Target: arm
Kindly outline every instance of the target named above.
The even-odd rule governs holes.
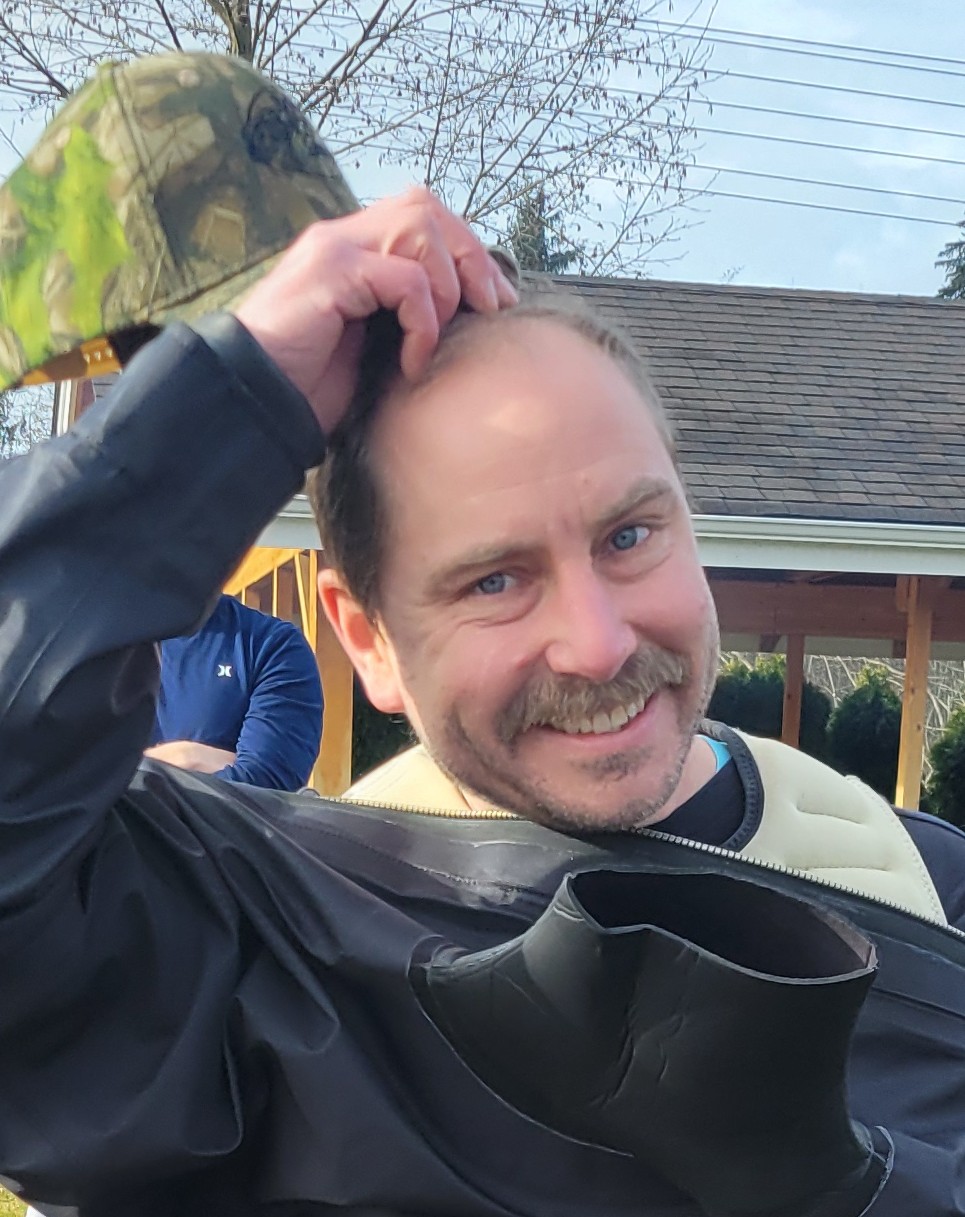
[[[0,910],[19,904],[61,868],[75,863],[90,845],[101,816],[125,790],[150,734],[157,680],[155,639],[191,630],[205,616],[221,583],[266,522],[299,486],[305,467],[321,453],[321,434],[304,401],[262,357],[240,326],[231,337],[251,347],[256,369],[281,387],[269,410],[251,383],[230,370],[201,336],[176,326],[141,353],[103,408],[90,410],[70,435],[46,445],[4,469],[0,505],[0,592],[7,604],[0,621],[0,841],[6,853],[0,888]],[[238,470],[255,466],[258,479],[239,478]],[[189,433],[197,441],[190,446],[177,440]]]
[[[144,750],[145,758],[163,761],[178,767],[202,773],[219,774],[226,766],[230,766],[236,759],[236,752],[189,740],[173,740],[163,743],[154,745]]]
[[[138,355],[108,399],[88,412],[73,432],[0,469],[0,952],[5,990],[0,1019],[0,1169],[55,1204],[210,1165],[239,1148],[258,1086],[239,1076],[238,1047],[228,1034],[229,1009],[254,947],[252,924],[241,914],[234,876],[221,864],[219,826],[202,834],[190,807],[226,809],[216,824],[232,823],[232,790],[149,763],[134,775],[151,730],[158,681],[156,640],[190,631],[204,619],[230,570],[321,455],[323,430],[336,424],[352,392],[365,318],[380,306],[399,310],[408,370],[415,371],[463,294],[478,307],[496,307],[496,271],[467,230],[451,216],[437,224],[442,207],[409,200],[310,229],[251,294],[243,325],[220,316],[191,329],[175,325]]]
[[[251,698],[232,760],[223,759],[221,767],[211,770],[220,778],[274,789],[296,790],[307,782],[317,755],[321,738],[323,706],[321,681],[315,656],[303,636],[287,623],[280,623],[272,631],[260,656]]]

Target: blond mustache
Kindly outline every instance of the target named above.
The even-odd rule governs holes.
[[[497,733],[502,743],[510,743],[526,730],[540,725],[562,729],[574,726],[600,712],[608,713],[636,702],[645,703],[659,688],[680,686],[690,678],[691,664],[682,656],[662,648],[650,647],[636,651],[627,661],[616,676],[605,682],[594,682],[581,677],[546,675],[537,678],[520,691],[497,721]]]

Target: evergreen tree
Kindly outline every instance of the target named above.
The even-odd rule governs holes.
[[[945,285],[937,292],[938,296],[945,299],[958,299],[965,298],[965,238],[945,244],[935,265],[945,271],[946,279]],[[965,231],[965,219],[956,225],[960,230]]]
[[[753,734],[769,738],[781,738],[786,666],[784,655],[760,656],[752,666],[738,658],[728,661],[721,670],[708,710],[708,717]],[[823,758],[826,748],[826,728],[833,707],[829,694],[806,680],[803,684],[799,748],[810,755]]]
[[[961,705],[949,718],[944,731],[931,750],[930,755],[932,770],[928,788],[928,807],[931,812],[965,829],[965,705]]]
[[[902,706],[900,697],[892,686],[886,669],[879,665],[867,665],[858,675],[854,689],[842,699],[833,712],[828,725],[828,760],[841,772],[857,776],[890,801],[894,798],[897,775]]]
[[[518,204],[514,218],[505,238],[523,271],[563,274],[574,262],[579,262],[583,250],[561,239],[558,213],[549,214],[545,189],[541,186],[535,186]]]

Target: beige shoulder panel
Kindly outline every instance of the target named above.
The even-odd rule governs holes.
[[[942,924],[947,924],[938,896],[915,844],[888,803],[858,779],[845,777],[803,753],[772,740],[740,735],[749,747],[760,772],[764,793],[764,812],[759,829],[741,853],[750,860],[776,865],[898,906]],[[346,801],[445,811],[454,815],[472,813],[464,794],[438,767],[420,744],[396,756],[354,783],[342,797]]]
[[[356,781],[341,797],[345,801],[444,811],[454,814],[469,813],[470,808],[462,792],[439,768],[420,744],[406,750]]]
[[[855,777],[845,777],[804,753],[773,740],[740,735],[747,744],[759,768],[764,792],[764,811],[760,828],[741,853],[750,859],[776,864],[837,886],[896,905],[942,924],[947,923],[938,895],[918,850],[889,803]]]

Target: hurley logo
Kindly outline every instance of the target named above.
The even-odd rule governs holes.
[[[218,667],[217,676],[230,678],[232,675],[232,666],[229,664],[219,664]]]

